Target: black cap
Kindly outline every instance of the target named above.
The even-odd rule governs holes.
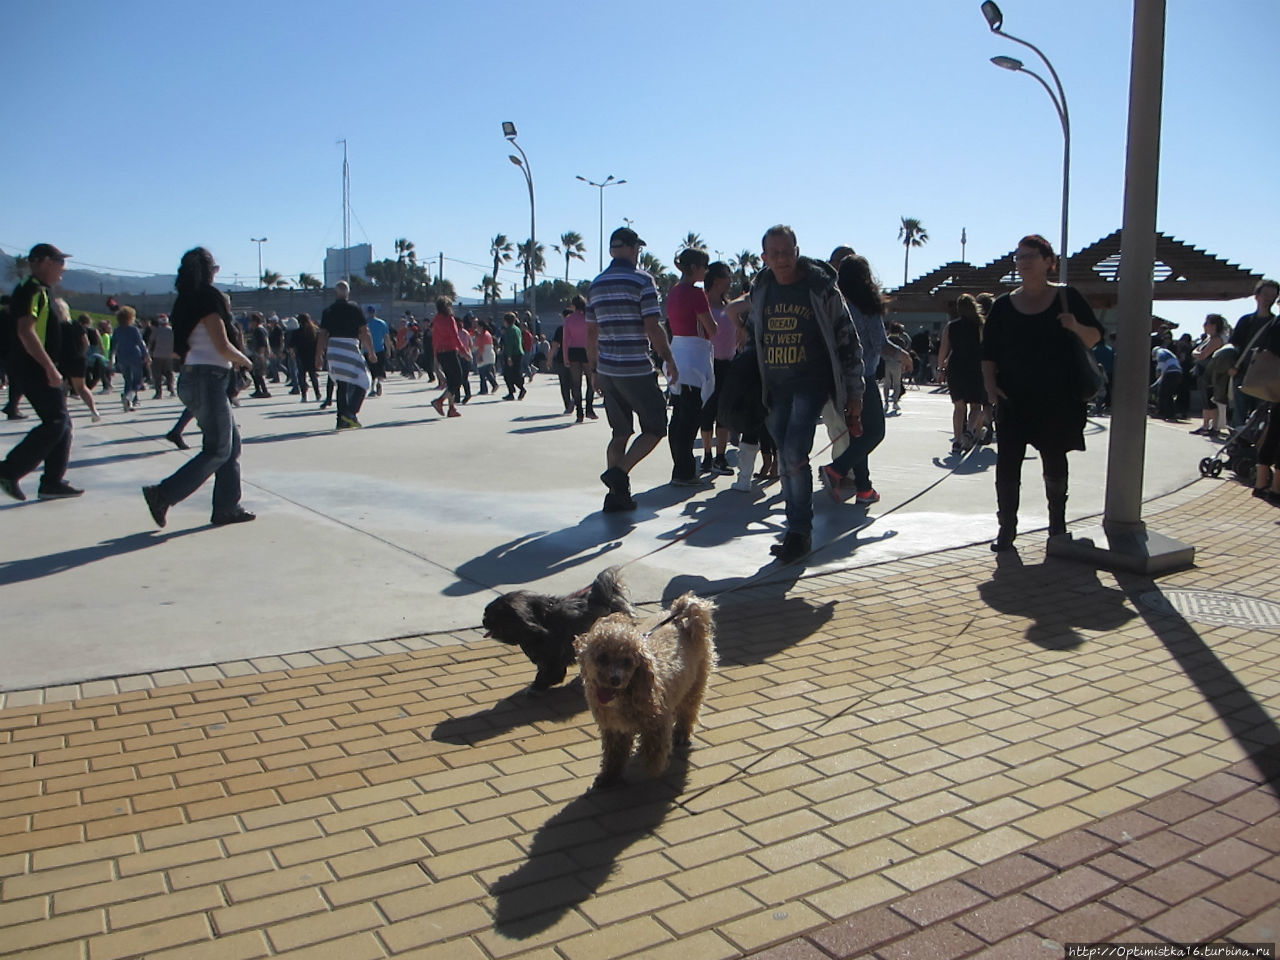
[[[70,255],[65,253],[52,244],[46,243],[39,243],[31,248],[28,257],[28,261],[34,261],[44,259],[56,259],[65,260],[70,258]]]
[[[628,227],[621,227],[612,232],[610,239],[610,246],[630,246],[641,247],[646,246],[645,241],[642,240],[635,231]]]

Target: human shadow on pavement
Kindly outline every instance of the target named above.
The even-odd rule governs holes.
[[[721,666],[758,664],[814,634],[834,617],[836,601],[817,602],[805,597],[787,595],[807,571],[803,565],[768,562],[750,577],[713,580],[691,574],[672,577],[663,591],[663,606],[688,591],[716,601],[716,646]]]
[[[514,940],[525,940],[548,930],[573,908],[595,894],[615,870],[616,863],[629,847],[652,836],[675,807],[688,779],[688,757],[682,752],[676,752],[664,777],[646,780],[642,773],[628,773],[628,785],[604,791],[589,791],[569,803],[540,827],[532,839],[527,860],[514,871],[498,879],[489,890],[496,900],[494,930],[502,936]]]
[[[474,745],[494,738],[519,727],[531,727],[536,723],[566,720],[585,711],[587,706],[580,683],[576,677],[567,683],[552,688],[531,699],[524,688],[482,709],[467,715],[451,716],[437,724],[431,733],[432,740],[459,745]]]
[[[1205,641],[1196,628],[1161,596],[1158,583],[1149,577],[1137,573],[1117,572],[1115,576],[1124,594],[1209,704],[1256,768],[1271,791],[1280,798],[1280,726],[1267,710]]]
[[[626,514],[588,514],[576,525],[558,530],[531,533],[495,546],[484,553],[460,564],[455,571],[458,579],[441,590],[444,596],[467,596],[487,589],[486,583],[501,591],[572,568],[603,563],[608,554],[621,548],[622,538],[631,527],[626,521],[610,522],[611,518],[621,518]],[[584,580],[584,587],[593,578],[593,574]]]
[[[1016,550],[1000,554],[990,580],[978,585],[979,595],[986,606],[999,612],[1034,621],[1026,629],[1026,639],[1047,650],[1072,650],[1085,642],[1080,630],[1099,632],[1118,629],[1136,616],[1127,605],[1125,591],[1102,586],[1096,570],[1084,565],[1053,559],[1032,565],[1025,564]]]
[[[576,425],[571,420],[559,423],[554,423],[510,429],[508,433],[512,435],[531,435],[562,431]]]
[[[313,430],[251,435],[247,436],[242,435],[242,445],[253,445],[280,441],[297,440],[325,436],[335,432],[332,428]]]
[[[163,454],[172,449],[171,447],[157,447],[147,450],[128,453],[122,453],[99,457],[81,458],[74,458],[71,463],[71,468],[84,468],[144,459]]]
[[[9,561],[0,562],[0,586],[33,581],[79,568],[97,562],[124,556],[139,550],[162,545],[167,542],[212,528],[209,524],[165,534],[155,530],[144,531],[102,541],[98,543],[44,555]]]
[[[996,451],[989,447],[983,447],[963,459],[958,455],[951,455],[947,457],[934,457],[932,461],[933,465],[941,469],[947,470],[958,475],[967,475],[985,472],[994,467],[997,459]]]

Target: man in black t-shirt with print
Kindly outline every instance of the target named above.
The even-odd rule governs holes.
[[[10,371],[41,421],[10,452],[0,466],[0,491],[17,500],[26,500],[18,482],[43,462],[45,469],[37,492],[40,500],[61,499],[79,496],[84,492],[65,483],[65,472],[68,464],[72,432],[60,374],[53,358],[61,356],[61,328],[59,319],[50,309],[50,288],[61,282],[67,255],[51,244],[39,243],[31,249],[28,259],[31,276],[16,289],[11,300],[10,311],[16,336],[10,355]]]

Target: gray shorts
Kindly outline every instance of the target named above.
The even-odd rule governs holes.
[[[616,377],[599,374],[598,381],[603,391],[607,420],[615,436],[629,436],[635,432],[633,416],[639,419],[640,433],[658,437],[665,437],[667,429],[667,407],[663,393],[659,387],[657,372],[642,376]]]

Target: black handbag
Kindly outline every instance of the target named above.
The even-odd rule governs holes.
[[[1074,332],[1064,330],[1069,341],[1070,382],[1072,394],[1087,402],[1093,400],[1106,389],[1106,376],[1092,352]],[[1061,287],[1059,293],[1061,313],[1069,313],[1066,295],[1066,287]]]

